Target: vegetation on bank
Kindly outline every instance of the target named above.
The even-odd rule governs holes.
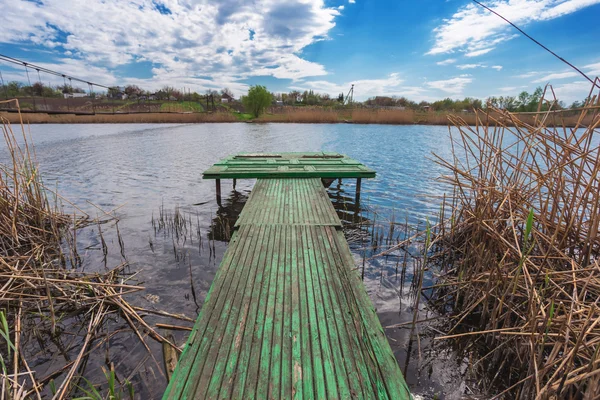
[[[452,159],[436,158],[447,172],[442,179],[454,188],[440,213],[444,220],[436,235],[436,256],[438,283],[427,288],[432,305],[452,320],[452,326],[439,339],[468,341],[459,347],[471,348],[469,358],[480,375],[490,378],[479,383],[483,392],[506,398],[598,398],[600,394],[600,308],[597,303],[600,296],[600,180],[600,148],[595,137],[600,123],[600,97],[591,95],[573,128],[566,128],[561,114],[543,113],[530,123],[501,109],[494,110],[497,117],[481,112],[475,113],[480,123],[473,127],[457,116],[451,116],[453,147]],[[552,110],[555,99],[546,102]]]
[[[164,337],[144,320],[143,314],[161,312],[135,307],[128,302],[128,295],[144,289],[136,283],[124,255],[123,243],[118,230],[118,221],[106,213],[102,219],[92,219],[83,213],[79,215],[65,214],[58,200],[60,196],[44,186],[24,125],[18,125],[16,132],[8,121],[0,117],[0,128],[6,143],[8,163],[0,163],[0,340],[0,398],[13,400],[50,398],[57,399],[75,398],[83,394],[92,399],[134,398],[134,386],[127,378],[131,371],[120,370],[109,350],[111,342],[120,334],[139,338],[140,343],[149,351],[148,337],[181,351],[172,341]],[[84,256],[77,249],[77,234],[86,227],[94,227],[98,235],[94,239],[104,254],[104,263],[96,267],[88,265]],[[107,262],[107,245],[102,232],[107,232],[109,222],[115,226],[124,262],[111,267]],[[86,375],[87,362],[94,353],[105,354],[105,382],[91,382]],[[52,356],[52,366],[41,371],[36,368],[47,361]]]
[[[179,112],[232,111],[249,113],[258,118],[269,106],[278,107],[339,109],[352,108],[410,110],[417,112],[468,112],[478,109],[499,109],[511,112],[536,112],[541,104],[540,111],[547,111],[548,105],[540,101],[544,91],[540,86],[531,93],[526,91],[516,94],[508,94],[504,96],[491,96],[485,99],[466,97],[462,99],[447,98],[434,101],[414,101],[403,96],[392,96],[380,95],[371,97],[364,101],[356,101],[352,97],[348,98],[342,93],[336,97],[310,90],[293,90],[287,93],[279,93],[269,92],[265,86],[251,86],[247,95],[237,100],[230,89],[224,88],[219,91],[211,89],[202,94],[186,88],[178,89],[170,85],[166,85],[155,91],[146,90],[135,85],[111,88],[104,92],[94,92],[92,87],[86,90],[68,85],[48,86],[38,81],[30,85],[13,81],[0,86],[0,95],[6,99],[19,97],[22,109],[43,111],[134,112]],[[588,100],[576,101],[568,105],[558,99],[553,106],[553,110],[577,109]],[[260,110],[254,109],[260,100],[261,104]]]
[[[247,95],[242,98],[242,102],[246,111],[252,115],[257,119],[272,103],[272,95],[267,91],[266,87],[259,85],[249,87]]]

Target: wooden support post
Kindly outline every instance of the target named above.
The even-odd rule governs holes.
[[[216,194],[217,202],[220,206],[221,204],[221,190],[220,179],[217,179],[215,180],[216,184]]]
[[[361,178],[357,178],[356,183],[356,189],[355,202],[356,206],[358,206],[360,202],[361,188]]]
[[[233,181],[233,189],[235,190],[236,189],[236,185],[237,179],[234,178]]]

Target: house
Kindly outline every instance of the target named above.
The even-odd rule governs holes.
[[[87,97],[87,94],[85,93],[73,93],[63,92],[63,95],[65,99],[70,98],[78,98]]]
[[[221,98],[221,102],[224,103],[229,103],[235,100],[232,96],[227,93],[223,93]]]
[[[113,99],[124,100],[126,100],[128,96],[127,95],[127,94],[121,91],[118,92],[114,93],[112,93],[114,94],[107,96]]]

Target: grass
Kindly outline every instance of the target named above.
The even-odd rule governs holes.
[[[200,112],[205,111],[203,107],[200,103],[188,101],[182,102],[176,102],[162,103],[160,109],[161,112]]]
[[[460,116],[449,116],[452,124],[453,158],[436,160],[447,170],[443,180],[453,186],[453,194],[444,205],[441,215],[446,215],[446,223],[437,230],[439,284],[429,288],[434,290],[433,302],[441,310],[451,309],[452,328],[437,339],[469,340],[471,348],[480,347],[484,350],[472,356],[481,373],[493,375],[483,390],[510,398],[598,398],[600,394],[600,308],[597,303],[600,296],[600,149],[595,139],[600,123],[600,99],[592,93],[573,128],[567,128],[561,113],[547,112],[524,117],[501,110],[478,111],[473,125]],[[552,106],[556,99],[543,100]]]
[[[253,115],[246,113],[237,113],[236,116],[239,121],[246,121],[251,120],[254,118]]]

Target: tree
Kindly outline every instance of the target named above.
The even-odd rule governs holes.
[[[272,102],[272,96],[267,90],[265,86],[257,85],[255,86],[251,86],[249,90],[247,95],[242,100],[243,104],[247,111],[251,113],[255,117],[259,117],[264,111]]]
[[[124,90],[125,94],[130,97],[134,95],[136,96],[140,96],[141,95],[143,91],[136,85],[127,85]]]
[[[231,97],[232,98],[234,98],[234,95],[232,91],[228,88],[225,88],[221,90],[221,94],[223,95],[227,95]]]

